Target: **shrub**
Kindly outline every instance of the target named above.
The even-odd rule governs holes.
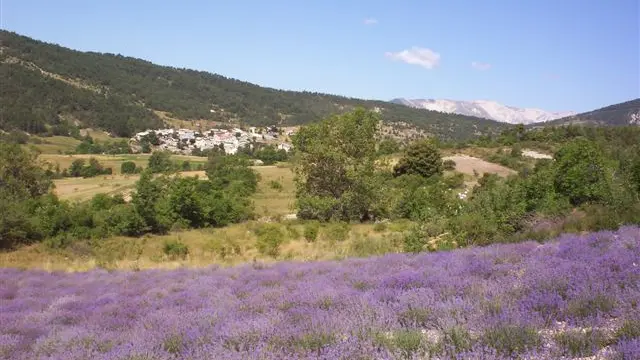
[[[422,227],[418,225],[413,227],[405,236],[403,242],[404,246],[403,248],[405,252],[409,252],[416,253],[423,251],[427,242],[427,237]]]
[[[572,330],[557,334],[554,338],[557,344],[562,350],[563,355],[567,355],[573,357],[584,357],[591,356],[599,349],[607,345],[609,340],[603,332],[598,330],[588,329],[584,331],[580,330]]]
[[[626,319],[622,325],[615,333],[615,338],[618,340],[624,340],[635,339],[640,338],[640,319]]]
[[[286,227],[287,233],[288,231],[289,238],[293,239],[297,239],[300,237],[300,233],[297,228],[293,225],[291,224],[287,224]]]
[[[339,222],[335,223],[331,223],[326,226],[324,232],[324,236],[327,240],[332,241],[336,241],[341,242],[346,240],[349,234],[350,230],[350,225],[345,222]]]
[[[453,189],[462,188],[464,185],[464,174],[460,173],[455,173],[454,175],[443,177],[443,182],[447,188]]]
[[[565,145],[555,154],[556,166],[557,169],[554,181],[555,187],[557,192],[569,198],[572,204],[579,205],[585,202],[596,201],[600,201],[606,198],[610,195],[610,177],[605,158],[603,152],[595,143],[585,139],[577,139]]]
[[[304,226],[303,235],[306,241],[311,242],[317,241],[317,237],[319,232],[319,226],[320,228],[319,222],[315,221],[309,221],[311,222],[307,222]]]
[[[471,349],[473,344],[469,331],[464,328],[460,326],[455,326],[450,328],[449,328],[444,331],[442,341],[445,347],[452,350],[456,353],[467,351]]]
[[[518,158],[522,157],[522,149],[520,145],[518,144],[514,144],[511,149],[510,156],[514,158]]]
[[[408,359],[413,359],[416,354],[417,354],[426,347],[424,343],[423,336],[421,332],[417,330],[401,330],[394,334],[393,342],[395,346],[400,352],[403,358]]]
[[[134,236],[138,236],[142,234],[146,231],[146,225],[142,217],[137,213],[132,205],[128,204],[119,204],[111,208],[108,212],[105,220],[106,232],[109,232],[115,235]]]
[[[64,249],[72,243],[74,239],[70,234],[61,234],[45,239],[44,244],[48,249],[53,250],[57,250]]]
[[[373,231],[378,233],[383,232],[387,230],[387,224],[383,222],[378,222],[380,223],[376,223],[373,227]]]
[[[121,173],[124,174],[135,174],[137,169],[136,170],[136,166],[135,162],[131,161],[126,161],[121,164]]]
[[[275,224],[263,224],[255,230],[257,237],[256,246],[258,250],[261,254],[276,257],[280,254],[280,245],[285,241],[285,237],[279,225]]]
[[[365,257],[381,255],[396,251],[399,243],[401,243],[402,239],[399,234],[391,234],[387,236],[377,237],[365,237],[357,233],[350,245],[349,250],[350,256]]]
[[[484,332],[483,340],[485,344],[494,348],[501,354],[507,356],[511,356],[516,353],[520,353],[540,346],[541,342],[540,336],[535,329],[527,326],[515,325],[499,325]]]
[[[283,190],[283,185],[279,182],[275,180],[271,180],[269,183],[269,186],[270,188],[280,192],[281,191]]]
[[[169,240],[165,241],[163,248],[163,252],[171,258],[173,259],[177,258],[181,258],[183,259],[188,255],[189,251],[188,246],[182,242],[178,239],[176,240]]]
[[[242,249],[238,243],[233,239],[226,236],[220,237],[216,237],[209,240],[206,246],[207,249],[219,255],[221,259],[225,260],[228,256],[241,255],[242,253]]]
[[[567,305],[567,312],[571,317],[582,318],[586,318],[591,316],[595,316],[599,314],[609,314],[615,307],[615,300],[609,296],[602,294],[597,294],[592,296],[590,295],[570,301]]]
[[[191,164],[188,160],[184,160],[181,165],[181,170],[184,171],[190,171],[191,169]]]
[[[448,159],[443,161],[443,166],[444,170],[452,171],[455,170],[456,166],[456,164],[454,160]]]
[[[394,167],[394,176],[400,176],[406,174],[416,174],[426,178],[436,175],[442,174],[443,168],[443,164],[440,152],[430,140],[420,140],[409,145],[404,156],[400,160]]]
[[[162,151],[154,151],[150,157],[149,156],[147,168],[153,173],[160,173],[170,171],[172,167],[172,163],[170,159],[172,155],[168,152]]]

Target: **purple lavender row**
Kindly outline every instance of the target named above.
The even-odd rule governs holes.
[[[566,235],[546,244],[531,242],[417,255],[394,254],[376,258],[310,263],[284,263],[226,268],[155,270],[135,272],[97,270],[83,273],[52,273],[11,269],[0,269],[0,358],[7,359],[354,359],[565,359],[593,356],[604,359],[640,359],[640,227],[626,227],[614,232],[600,232],[582,236]]]

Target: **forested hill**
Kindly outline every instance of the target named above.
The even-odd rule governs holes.
[[[619,126],[640,125],[640,98],[629,101],[612,105],[588,112],[548,122],[544,125],[561,125],[578,124],[594,126]]]
[[[387,122],[404,122],[418,126],[441,138],[460,139],[502,130],[508,125],[485,119],[416,109],[388,102],[363,100],[309,92],[281,91],[205,72],[161,66],[142,60],[118,55],[77,51],[25,37],[12,32],[0,30],[0,77],[2,81],[0,88],[0,130],[20,129],[31,133],[64,132],[68,124],[100,128],[119,136],[129,136],[135,131],[163,126],[163,122],[153,110],[166,112],[177,118],[190,120],[205,119],[220,121],[237,121],[253,125],[298,125],[318,120],[332,113],[347,111],[357,106],[380,110],[383,120]]]

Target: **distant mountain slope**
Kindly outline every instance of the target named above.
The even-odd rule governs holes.
[[[555,120],[546,124],[557,126],[573,124],[594,125],[599,126],[605,125],[612,126],[617,126],[640,125],[640,98],[612,105],[588,112]]]
[[[0,75],[3,81],[0,87],[0,129],[6,130],[16,128],[35,133],[50,131],[68,122],[104,129],[120,136],[129,136],[136,131],[162,126],[162,121],[153,111],[162,111],[181,119],[201,119],[242,122],[253,125],[285,124],[296,125],[315,121],[334,113],[347,111],[357,106],[378,110],[385,122],[405,122],[422,128],[429,133],[445,139],[460,139],[501,131],[507,125],[479,118],[415,109],[387,102],[355,99],[325,94],[276,90],[206,72],[155,65],[147,61],[118,55],[77,51],[39,41],[0,29]]]
[[[442,99],[410,99],[398,98],[390,102],[406,105],[411,107],[470,116],[475,116],[511,124],[529,124],[548,121],[568,116],[575,115],[575,112],[551,112],[539,109],[511,107],[492,101],[481,100],[471,101],[461,101]]]

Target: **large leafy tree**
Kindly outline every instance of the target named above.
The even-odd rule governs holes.
[[[380,183],[376,173],[377,145],[379,119],[376,113],[362,109],[357,109],[348,113],[332,116],[320,122],[303,127],[293,139],[294,146],[296,150],[295,171],[296,176],[298,217],[311,218],[322,220],[367,220],[376,216],[376,203],[379,196]]]
[[[161,173],[170,171],[172,168],[171,153],[166,151],[154,151],[148,161],[148,169],[153,173]]]
[[[444,167],[441,155],[436,146],[429,140],[420,140],[409,145],[404,156],[399,161],[394,168],[394,175],[398,176],[408,174],[413,174],[422,176],[427,178],[436,175],[441,175]]]
[[[208,159],[205,169],[207,176],[215,188],[221,190],[228,190],[235,194],[246,196],[253,194],[257,189],[257,184],[260,179],[259,174],[250,167],[251,163],[249,159],[239,155],[221,155],[217,153],[213,153]]]
[[[18,243],[32,240],[38,236],[35,230],[37,224],[32,221],[32,208],[36,205],[38,200],[44,197],[52,187],[52,182],[38,162],[36,153],[24,150],[19,145],[0,142],[0,248],[9,248]]]
[[[559,194],[566,196],[572,204],[577,205],[587,202],[597,201],[606,199],[609,194],[610,186],[610,178],[604,155],[601,150],[595,143],[584,138],[578,138],[561,147],[555,155],[556,167],[556,172],[554,182],[556,190]]]

